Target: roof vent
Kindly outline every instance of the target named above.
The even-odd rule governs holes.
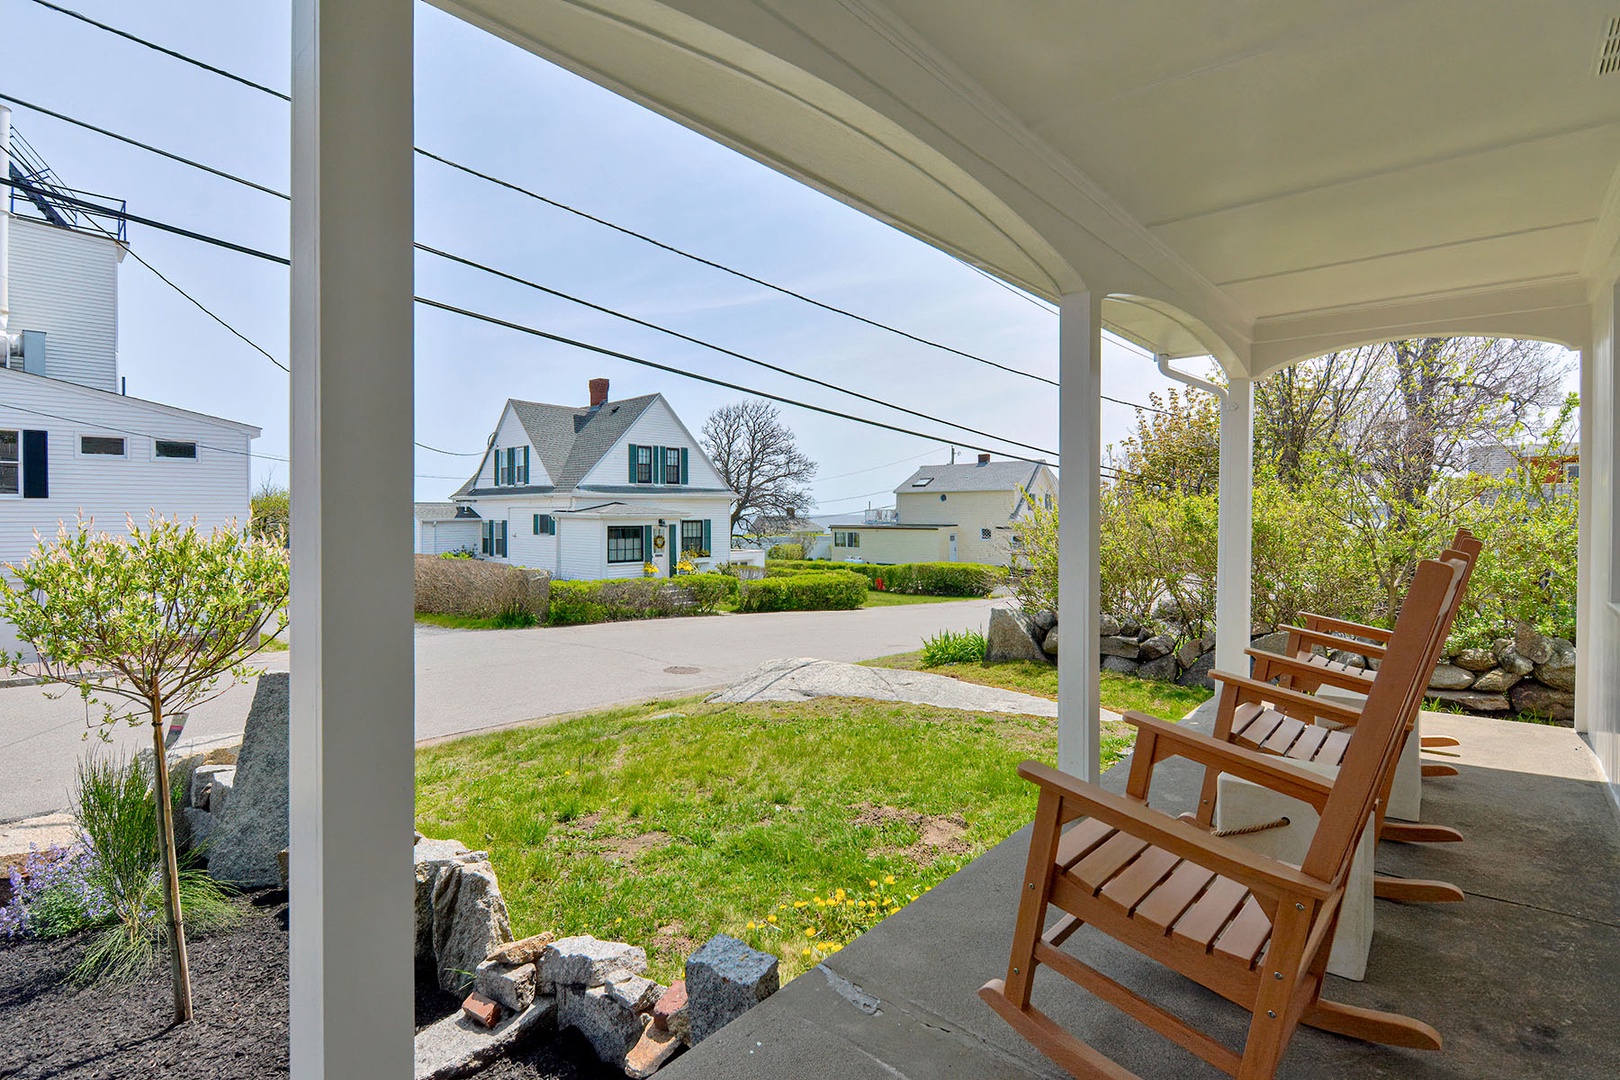
[[[1620,18],[1611,18],[1606,25],[1606,33],[1600,44],[1595,67],[1595,74],[1600,76],[1614,74],[1620,71]]]

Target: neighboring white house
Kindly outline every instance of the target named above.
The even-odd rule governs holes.
[[[83,516],[107,531],[123,532],[130,517],[142,523],[153,513],[195,521],[206,530],[234,521],[245,527],[249,516],[252,441],[259,428],[121,394],[117,358],[117,270],[124,248],[117,239],[95,229],[83,213],[51,202],[52,188],[0,201],[0,481],[0,564],[20,562],[44,539]],[[13,628],[0,623],[0,650],[17,648]]]
[[[896,507],[866,514],[860,522],[837,521],[832,524],[831,559],[885,564],[937,561],[1007,564],[1019,546],[1018,521],[1028,514],[1031,499],[1051,509],[1057,502],[1057,479],[1044,462],[994,461],[986,453],[973,463],[922,466],[894,490]]]
[[[478,549],[484,557],[546,571],[563,580],[642,576],[647,563],[668,576],[684,553],[701,569],[729,559],[729,516],[735,496],[688,429],[660,393],[609,402],[607,379],[592,379],[588,406],[578,407],[509,400],[502,411],[477,474],[452,496],[454,503],[478,515]],[[418,527],[418,552],[426,534]]]
[[[436,555],[460,551],[479,551],[481,542],[481,518],[471,506],[445,502],[425,502],[414,504],[415,550],[418,554]]]

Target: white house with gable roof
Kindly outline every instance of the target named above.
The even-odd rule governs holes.
[[[610,402],[608,379],[592,379],[587,407],[507,400],[476,475],[453,494],[452,528],[465,529],[470,513],[478,519],[478,549],[482,557],[547,571],[561,580],[642,577],[649,562],[660,576],[670,575],[684,555],[700,570],[728,560],[730,512],[735,496],[697,440],[660,393]],[[423,539],[444,529],[442,511],[418,510],[418,553],[426,553]]]

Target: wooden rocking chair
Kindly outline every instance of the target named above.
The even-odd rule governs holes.
[[[1394,762],[1408,710],[1423,692],[1422,668],[1464,571],[1458,563],[1422,563],[1334,783],[1286,761],[1135,713],[1138,734],[1126,795],[1118,796],[1031,760],[1020,765],[1019,774],[1038,785],[1040,792],[1007,975],[984,985],[979,995],[1038,1049],[1077,1077],[1129,1080],[1132,1074],[1060,1026],[1030,1002],[1036,966],[1045,965],[1226,1072],[1243,1080],[1273,1077],[1298,1023],[1393,1046],[1438,1050],[1441,1036],[1422,1021],[1321,999],[1324,972],[1352,858]],[[1272,860],[1146,805],[1155,764],[1178,755],[1311,803],[1322,815],[1308,854],[1299,868]],[[1253,1019],[1240,1054],[1060,948],[1086,924],[1250,1010]],[[1043,933],[1049,906],[1066,913]]]
[[[1248,654],[1255,658],[1254,677],[1264,682],[1281,675],[1280,684],[1312,693],[1321,683],[1362,693],[1371,682],[1372,671],[1314,654],[1313,647],[1343,651],[1381,660],[1392,631],[1306,611],[1300,615],[1303,626],[1281,626],[1290,635],[1283,655],[1309,664],[1317,671],[1276,670],[1283,666],[1272,662],[1274,654],[1251,650]],[[1466,529],[1459,529],[1448,549],[1439,556],[1442,560],[1463,555],[1469,567],[1448,620],[1447,633],[1457,614],[1482,543]],[[1460,745],[1457,739],[1447,736],[1421,737],[1421,748],[1436,752]],[[1458,770],[1452,765],[1428,761],[1421,766],[1423,777],[1455,776]],[[1416,835],[1398,837],[1393,835],[1388,838],[1416,841],[1424,838]],[[1461,839],[1456,835],[1429,839]]]
[[[1242,702],[1223,702],[1217,714],[1215,737],[1269,752],[1336,767],[1348,741],[1348,734],[1316,726],[1308,709],[1267,707],[1267,695],[1246,690]],[[1362,650],[1382,661],[1388,648],[1345,640],[1331,632],[1285,626],[1290,635],[1286,656],[1255,649],[1245,650],[1254,661],[1250,681],[1263,684],[1276,677],[1280,689],[1313,695],[1323,685],[1366,694],[1375,674],[1312,653],[1312,645]],[[1445,613],[1440,635],[1422,669],[1425,690],[1434,671],[1483,544],[1465,530],[1459,530],[1453,548],[1441,553],[1442,560],[1462,560],[1465,569],[1454,600]],[[1384,793],[1378,825],[1378,838],[1403,842],[1461,842],[1463,834],[1446,826],[1385,819],[1389,792]],[[1437,889],[1407,887],[1390,878],[1379,880],[1380,896],[1403,899],[1462,900],[1461,892],[1450,885]],[[1318,697],[1314,714],[1338,726],[1354,726],[1359,707],[1329,703]],[[1199,810],[1199,820],[1206,823],[1212,819],[1215,777],[1207,774]],[[1212,672],[1212,677],[1230,688],[1244,681],[1226,673]],[[1455,775],[1453,766],[1424,766],[1425,775]],[[1338,625],[1370,630],[1389,640],[1390,632],[1334,620]],[[1408,722],[1406,738],[1416,733],[1418,709],[1414,708]],[[1310,616],[1320,626],[1324,617]]]

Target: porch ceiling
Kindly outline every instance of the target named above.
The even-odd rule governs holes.
[[[846,0],[838,4],[790,4],[767,0],[436,0],[440,5],[1047,297],[1086,286],[1139,299],[1105,306],[1105,321],[1128,336],[1176,355],[1213,350],[1233,369],[1260,371],[1321,345],[1392,326],[1457,329],[1459,319],[1496,317],[1495,329],[1583,343],[1585,281],[1608,263],[1620,233],[1620,74],[1595,74],[1600,46],[1620,8],[1593,0],[1250,0],[1214,5],[1177,1],[1027,0],[941,5],[933,0]]]

